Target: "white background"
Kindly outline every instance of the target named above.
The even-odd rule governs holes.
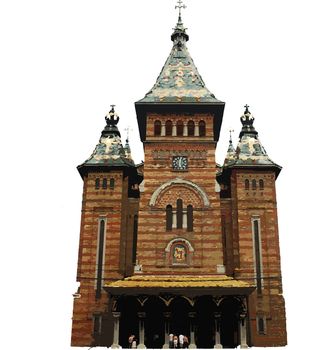
[[[72,309],[72,295],[76,290],[76,273],[82,188],[82,181],[76,169],[93,151],[105,123],[103,119],[111,104],[115,104],[121,119],[119,126],[125,140],[124,128],[131,126],[130,140],[134,158],[138,163],[143,159],[142,148],[138,135],[134,105],[153,85],[171,49],[170,35],[177,19],[174,0],[126,0],[120,1],[86,0],[27,1],[12,0],[0,2],[0,75],[1,227],[0,258],[1,278],[0,317],[1,349],[69,350]],[[190,36],[188,48],[208,88],[226,104],[221,136],[216,154],[218,163],[222,163],[227,148],[230,128],[235,130],[235,144],[241,127],[239,119],[247,102],[250,106],[261,141],[272,159],[284,167],[277,182],[283,281],[286,300],[289,349],[317,349],[321,347],[323,330],[323,197],[323,106],[324,64],[323,39],[324,27],[322,1],[308,0],[188,0],[183,19]]]

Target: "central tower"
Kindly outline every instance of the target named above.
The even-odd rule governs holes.
[[[144,171],[144,182],[141,187],[137,249],[138,272],[145,274],[190,274],[194,273],[205,274],[224,273],[219,192],[215,179],[215,151],[220,131],[225,103],[218,100],[206,87],[188,51],[186,44],[189,38],[179,13],[178,23],[171,36],[173,46],[170,54],[154,86],[143,99],[135,103],[141,139],[144,145],[145,160]]]

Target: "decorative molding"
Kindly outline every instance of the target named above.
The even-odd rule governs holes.
[[[157,189],[154,192],[150,200],[149,205],[151,206],[155,206],[158,197],[161,193],[163,191],[168,187],[175,185],[185,185],[191,188],[197,192],[199,192],[198,193],[202,199],[205,206],[209,206],[210,204],[208,197],[204,190],[201,187],[194,183],[188,180],[185,180],[180,178],[176,178],[163,184]]]

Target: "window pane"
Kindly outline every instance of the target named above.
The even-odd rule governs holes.
[[[170,120],[169,119],[166,123],[166,136],[172,136],[172,121]]]
[[[177,121],[177,136],[183,136],[183,122],[181,121]]]
[[[206,134],[206,130],[205,123],[204,121],[200,121],[199,124],[199,136],[205,136]]]
[[[177,202],[177,229],[182,229],[183,225],[183,204],[182,199],[178,199]]]
[[[194,136],[195,126],[195,125],[194,121],[190,120],[188,123],[188,136]]]
[[[187,208],[187,231],[192,232],[193,230],[193,207],[192,205],[188,205]]]
[[[167,205],[166,210],[166,230],[172,230],[172,217],[173,219],[172,207],[171,205]]]
[[[161,121],[158,121],[158,120],[154,122],[154,136],[160,136],[161,134]]]

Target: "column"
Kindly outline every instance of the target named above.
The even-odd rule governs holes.
[[[145,349],[146,347],[144,343],[145,339],[145,335],[144,322],[146,316],[145,312],[140,312],[138,313],[139,321],[139,343],[137,347],[139,349]]]
[[[188,127],[187,122],[184,123],[183,136],[188,136]]]
[[[246,314],[244,313],[242,313],[238,316],[240,317],[239,321],[240,329],[240,348],[243,349],[247,349],[248,347],[247,343],[246,342],[247,338],[246,333]]]
[[[121,313],[119,312],[112,312],[114,322],[113,335],[113,343],[111,347],[113,349],[120,348],[119,341],[119,325],[120,317]]]
[[[195,343],[195,322],[196,312],[189,312],[188,317],[189,315],[190,321],[190,342],[189,349],[196,349],[197,347]]]
[[[172,127],[172,136],[177,136],[177,133],[176,124],[173,124]]]
[[[194,136],[199,136],[199,125],[196,123],[195,122]]]
[[[166,134],[165,122],[162,122],[161,129],[161,136],[165,136]]]
[[[219,312],[215,312],[214,314],[215,318],[215,343],[214,348],[217,349],[221,349],[223,348],[220,341],[220,322],[221,314]]]
[[[172,214],[173,215],[172,222],[172,228],[176,229],[177,227],[177,215],[176,211],[173,211]]]
[[[185,209],[183,212],[183,228],[186,229],[187,227],[187,212]]]
[[[165,341],[163,347],[163,349],[169,349],[169,343],[170,321],[171,312],[164,312],[163,315],[164,315],[165,329]]]

